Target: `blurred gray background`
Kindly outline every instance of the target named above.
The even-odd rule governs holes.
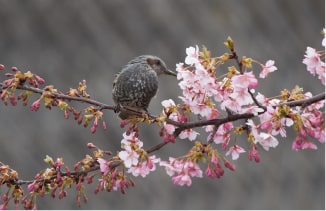
[[[216,57],[227,51],[223,45],[228,35],[233,38],[239,55],[251,57],[263,63],[270,59],[275,60],[278,70],[260,83],[258,90],[268,96],[275,96],[284,88],[291,89],[297,84],[316,95],[324,90],[319,80],[308,73],[302,63],[303,56],[307,45],[322,50],[320,32],[324,26],[325,1],[321,0],[248,0],[244,1],[198,0],[107,0],[73,0],[69,1],[37,0],[24,1],[12,0],[0,0],[0,62],[8,68],[14,65],[24,71],[29,70],[43,77],[47,84],[52,84],[60,90],[65,91],[77,86],[79,81],[86,79],[89,93],[93,99],[109,104],[113,104],[111,97],[112,80],[121,67],[134,57],[143,54],[152,54],[161,57],[171,69],[175,69],[175,64],[184,61],[186,48],[198,44],[207,46]],[[81,209],[325,209],[325,145],[317,143],[319,150],[294,152],[290,149],[294,134],[285,139],[279,138],[279,146],[267,152],[260,148],[261,160],[259,164],[249,161],[244,153],[235,163],[237,167],[235,172],[225,171],[225,175],[220,179],[194,179],[191,187],[176,187],[161,167],[146,178],[135,178],[136,187],[127,190],[127,194],[123,195],[119,192],[101,192],[97,195],[93,194],[94,186],[87,186],[89,202],[82,205]],[[99,128],[96,134],[90,134],[90,127],[85,129],[72,119],[66,120],[58,109],[49,110],[41,109],[36,113],[20,105],[16,107],[6,106],[0,104],[0,160],[18,171],[21,179],[32,179],[37,172],[47,167],[43,162],[45,155],[64,158],[65,163],[72,167],[74,163],[91,153],[85,146],[89,141],[103,148],[114,152],[119,149],[123,130],[119,126],[119,121],[113,111],[105,111],[105,119],[109,125],[106,131]],[[162,110],[160,101],[171,98],[180,103],[178,96],[181,92],[175,79],[164,75],[160,78],[159,93],[149,107],[150,113],[157,114]],[[73,189],[64,200],[53,199],[49,196],[38,199],[38,209],[78,209]],[[170,144],[161,150],[158,154],[164,158],[181,155],[189,150],[191,143],[179,140],[174,144]],[[157,127],[141,126],[140,136],[147,148],[161,142]],[[238,142],[242,147],[246,145],[240,138]],[[79,108],[85,105],[74,104]],[[200,139],[207,140],[204,134]]]

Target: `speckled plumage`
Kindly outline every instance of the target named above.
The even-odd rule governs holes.
[[[137,57],[132,60],[125,66],[122,69],[117,75],[114,81],[113,86],[112,96],[114,101],[118,106],[122,106],[126,108],[131,109],[138,111],[143,111],[147,112],[147,109],[152,98],[156,95],[158,88],[158,75],[163,74],[175,75],[175,73],[167,69],[165,63],[159,58],[155,56],[149,55],[143,55]],[[125,112],[120,112],[119,116],[122,120],[128,118],[129,114]]]

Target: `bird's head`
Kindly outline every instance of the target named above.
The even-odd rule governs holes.
[[[151,66],[152,68],[157,74],[158,75],[164,74],[169,75],[176,76],[176,73],[170,70],[166,67],[166,65],[163,60],[156,56],[148,55],[144,55],[143,57],[147,63],[147,64]]]

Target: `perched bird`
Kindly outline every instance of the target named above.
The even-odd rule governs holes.
[[[118,108],[123,107],[128,109],[147,113],[147,109],[152,98],[156,95],[158,88],[158,76],[164,74],[169,75],[176,76],[176,73],[168,69],[163,61],[158,57],[151,55],[142,55],[135,58],[128,62],[116,76],[114,81],[113,86],[112,96],[114,101]],[[126,112],[122,111],[118,114],[121,119],[126,119],[131,115]]]

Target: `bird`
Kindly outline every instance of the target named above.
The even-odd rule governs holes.
[[[119,111],[121,107],[131,110],[148,114],[148,107],[152,98],[157,94],[158,88],[158,76],[163,75],[167,75],[176,76],[176,73],[168,69],[166,65],[163,60],[156,56],[152,55],[140,55],[129,61],[120,71],[116,76],[113,83],[112,97],[116,105],[117,111],[121,113],[119,113],[119,117],[123,120],[127,119],[132,115],[126,111]]]

